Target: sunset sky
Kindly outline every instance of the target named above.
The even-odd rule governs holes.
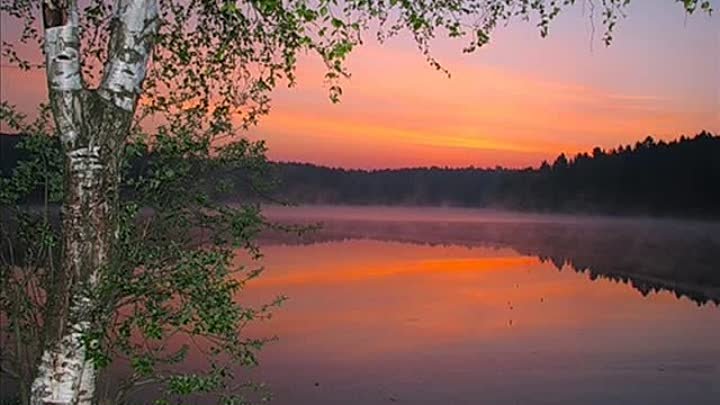
[[[544,159],[552,160],[559,152],[573,153],[591,150],[595,145],[607,148],[636,141],[650,134],[659,139],[671,139],[683,134],[693,135],[703,129],[720,133],[720,19],[701,14],[686,16],[680,4],[670,0],[634,0],[616,31],[614,43],[607,49],[600,41],[602,33],[599,21],[595,35],[591,37],[591,24],[583,2],[561,14],[552,26],[549,37],[542,40],[533,24],[517,21],[495,31],[490,44],[472,55],[461,54],[462,43],[439,38],[433,45],[433,53],[452,74],[451,79],[429,67],[409,37],[399,36],[380,46],[370,32],[365,37],[365,45],[352,53],[348,64],[353,77],[343,85],[344,95],[341,104],[329,103],[320,62],[311,56],[301,60],[297,86],[291,89],[281,88],[274,95],[272,111],[249,136],[267,140],[272,159],[310,162],[333,166],[374,168],[437,165],[446,166],[536,166]],[[22,73],[3,64],[0,86],[1,97],[28,111],[47,96],[42,72]]]

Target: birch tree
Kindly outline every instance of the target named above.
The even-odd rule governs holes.
[[[193,177],[200,172],[242,181],[257,193],[264,160],[264,144],[246,141],[238,131],[252,127],[269,109],[271,92],[278,84],[293,85],[299,55],[312,54],[323,60],[330,100],[339,101],[347,54],[362,43],[362,32],[373,31],[381,41],[406,31],[433,67],[445,70],[431,55],[431,42],[438,34],[461,39],[470,53],[487,43],[496,25],[517,18],[536,24],[542,37],[548,34],[551,21],[575,0],[445,0],[439,1],[367,0],[0,0],[4,21],[14,21],[17,38],[3,40],[3,61],[27,69],[45,69],[50,107],[41,111],[36,121],[28,125],[7,101],[2,101],[1,118],[7,126],[32,135],[25,145],[35,156],[17,168],[12,179],[2,181],[3,208],[19,213],[13,225],[4,224],[2,311],[14,349],[11,358],[1,360],[5,370],[19,380],[21,402],[33,404],[90,404],[98,401],[97,383],[100,370],[119,358],[125,358],[132,368],[130,379],[122,383],[113,401],[122,403],[129,389],[149,381],[164,384],[170,394],[186,394],[218,390],[232,379],[231,366],[255,364],[254,354],[265,340],[244,340],[238,333],[249,320],[265,317],[271,305],[251,310],[238,303],[237,292],[260,271],[237,265],[235,249],[239,246],[255,257],[260,254],[252,241],[263,226],[270,226],[255,204],[246,201],[236,207],[212,203],[212,184]],[[165,343],[177,334],[205,339],[214,355],[224,353],[236,361],[220,367],[213,359],[206,374],[183,375],[171,367],[184,359],[187,348],[171,348]],[[607,43],[630,0],[590,0],[604,26],[603,40]],[[40,187],[45,203],[61,202],[60,226],[54,226],[48,215],[23,212],[24,195]],[[680,10],[711,12],[711,0],[674,0]],[[150,158],[144,171],[127,176],[127,163],[138,150]],[[31,53],[33,44],[44,51],[44,63]],[[18,266],[14,253],[23,250],[24,263]],[[237,401],[238,397],[222,396],[225,401]],[[153,214],[140,214],[145,207]]]

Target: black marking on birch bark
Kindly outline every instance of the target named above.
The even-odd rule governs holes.
[[[49,99],[58,132],[64,144],[71,147],[75,140],[79,135],[79,124],[82,120],[82,93],[84,89],[80,67],[80,42],[78,28],[78,17],[74,2],[68,11],[66,3],[54,3],[49,0],[43,3],[44,10],[61,11],[64,15],[63,20],[66,24],[46,27],[44,48],[46,59],[46,72],[49,94]]]
[[[91,300],[82,293],[83,290],[78,290],[79,294],[74,299],[68,319],[69,327],[60,339],[45,349],[38,366],[37,375],[32,387],[32,405],[45,405],[50,404],[61,405],[90,405],[93,397],[87,394],[94,392],[96,371],[94,366],[87,356],[85,337],[91,326],[89,321]]]
[[[44,29],[66,25],[68,21],[68,7],[67,0],[44,0],[42,6]]]
[[[147,65],[152,49],[158,25],[158,19],[157,0],[119,0],[112,25],[113,27],[110,41],[109,58],[98,93],[105,99],[122,109],[129,111],[134,111],[138,99],[141,93],[142,85],[146,75]]]

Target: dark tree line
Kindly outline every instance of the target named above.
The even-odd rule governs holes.
[[[544,162],[537,168],[514,169],[496,168],[492,169],[436,167],[376,170],[353,170],[326,167],[305,163],[273,163],[273,172],[278,184],[272,195],[289,202],[319,204],[396,205],[442,205],[512,209],[545,212],[584,212],[588,213],[670,215],[694,217],[720,217],[720,136],[703,132],[691,138],[685,136],[671,142],[655,141],[651,136],[634,145],[621,146],[611,150],[596,148],[591,153],[581,153],[569,158],[561,153],[552,164]],[[21,136],[0,136],[0,174],[7,176],[23,157],[23,151],[14,149]],[[139,174],[147,164],[147,154],[141,154],[132,165],[135,169],[129,172]],[[247,190],[229,189],[222,198],[229,199],[248,194]],[[217,179],[244,175],[239,172],[212,175]]]
[[[438,167],[385,170],[350,170],[324,167],[301,163],[276,163],[276,169],[281,180],[280,193],[287,200],[304,203],[344,204],[431,205],[449,205],[542,211],[585,212],[616,214],[640,214],[696,216],[718,216],[720,212],[720,136],[703,132],[692,138],[684,137],[671,142],[655,141],[651,136],[633,146],[623,146],[607,151],[596,147],[592,153],[582,153],[569,158],[563,154],[559,155],[552,164],[545,162],[538,168],[514,169],[444,168]]]

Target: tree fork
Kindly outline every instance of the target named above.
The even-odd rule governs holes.
[[[89,346],[98,343],[88,338],[96,324],[93,314],[98,304],[93,296],[108,266],[115,233],[121,158],[143,82],[157,27],[157,0],[119,0],[113,20],[109,55],[100,89],[93,91],[86,89],[81,77],[77,6],[75,0],[44,0],[43,5],[46,64],[50,104],[64,153],[65,179],[62,212],[63,239],[61,268],[53,276],[53,288],[49,291],[42,354],[37,366],[31,390],[31,405],[60,404],[91,404],[95,394],[96,367],[89,355]]]

